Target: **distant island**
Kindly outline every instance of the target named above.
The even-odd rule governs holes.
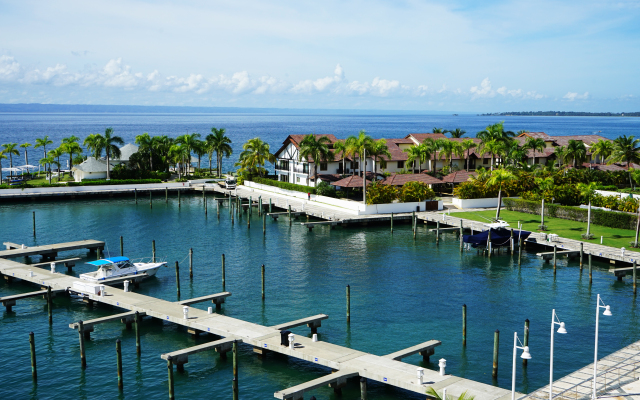
[[[582,112],[560,111],[528,111],[524,112],[504,112],[496,113],[478,114],[484,116],[583,116],[606,117],[640,117],[640,112],[624,112],[620,113],[602,112]]]

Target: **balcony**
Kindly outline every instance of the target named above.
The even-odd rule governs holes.
[[[281,160],[277,160],[275,164],[275,168],[276,170],[280,170],[289,171],[289,161]]]
[[[294,172],[298,173],[309,174],[309,164],[304,164],[302,165],[298,165],[294,166]]]

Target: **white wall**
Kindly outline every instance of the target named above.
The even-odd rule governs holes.
[[[69,193],[80,192],[103,191],[132,190],[136,189],[141,190],[170,188],[181,187],[189,187],[189,183],[174,182],[176,183],[139,184],[123,185],[105,185],[83,186],[57,187],[28,188],[22,189],[0,189],[0,196],[5,195],[14,195],[38,193]]]
[[[630,197],[630,194],[632,198],[639,199],[640,195],[633,195],[633,194],[617,192],[598,190],[594,191],[603,196],[613,196],[617,197],[621,199],[628,198]]]
[[[493,208],[497,207],[498,203],[498,198],[492,198],[470,199],[465,199],[453,198],[452,201],[453,205],[460,209],[473,208]],[[504,203],[501,205],[504,206]]]

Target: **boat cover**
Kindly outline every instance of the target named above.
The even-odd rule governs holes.
[[[490,229],[491,233],[491,241],[492,247],[506,246],[510,246],[511,230],[505,229]],[[488,237],[489,230],[483,231],[473,235],[463,235],[463,242],[472,244],[473,247],[482,246],[486,246]],[[513,232],[514,240],[517,242],[520,236],[522,240],[526,240],[532,232],[521,230],[514,230]]]
[[[102,259],[85,263],[91,265],[98,266],[117,263],[118,262],[127,261],[130,259],[127,257],[117,256],[119,257],[113,257],[105,259]]]

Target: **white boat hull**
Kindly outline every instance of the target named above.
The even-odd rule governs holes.
[[[116,270],[118,271],[100,269],[96,271],[79,275],[79,278],[89,282],[98,283],[105,280],[116,278],[120,278],[131,277],[132,280],[141,281],[155,275],[161,266],[166,266],[165,262],[160,263],[133,263],[133,267]]]

